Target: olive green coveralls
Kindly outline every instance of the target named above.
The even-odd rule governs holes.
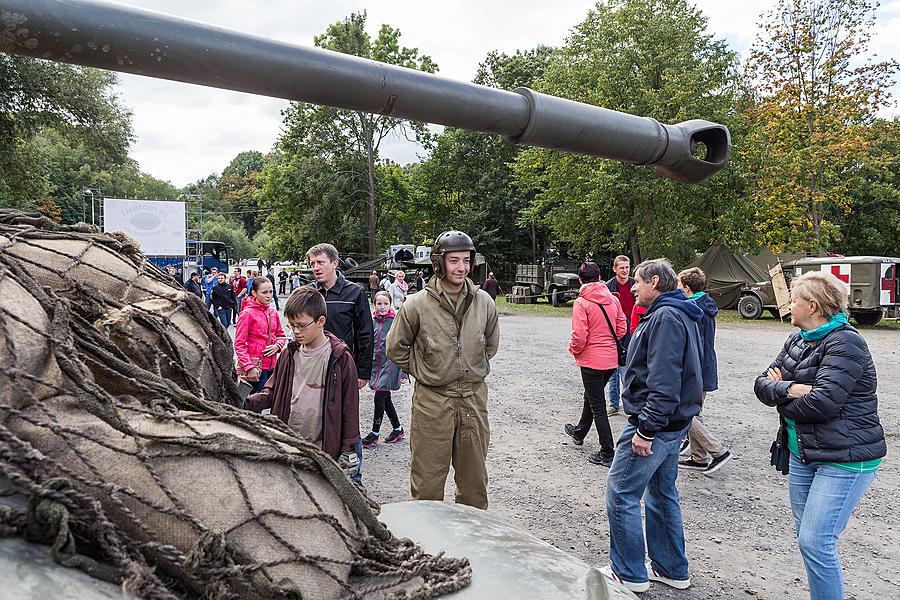
[[[487,387],[484,380],[490,370],[489,360],[496,354],[499,343],[498,313],[493,299],[468,279],[454,306],[453,300],[443,289],[438,278],[432,277],[423,291],[409,296],[396,317],[387,338],[387,353],[390,359],[415,378],[410,429],[411,467],[410,480],[412,500],[443,500],[446,477],[452,464],[455,472],[456,502],[484,509],[488,507],[486,458],[489,442],[489,426],[487,412]]]

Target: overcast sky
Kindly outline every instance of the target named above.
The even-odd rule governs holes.
[[[441,76],[470,81],[487,53],[494,50],[510,53],[542,44],[561,45],[573,26],[581,22],[594,1],[582,0],[495,2],[480,0],[445,0],[438,4],[415,1],[370,2],[363,0],[332,0],[328,2],[308,0],[192,0],[128,0],[124,3],[297,44],[312,45],[313,37],[352,12],[368,11],[368,32],[374,36],[383,22],[401,30],[401,43],[429,55],[439,66]],[[119,91],[122,100],[132,111],[136,140],[130,152],[144,171],[179,187],[213,173],[219,173],[237,153],[250,149],[269,152],[281,130],[281,110],[287,106],[286,101],[121,73]],[[758,16],[775,5],[774,0],[747,2],[695,1],[708,17],[710,31],[744,55],[756,36]],[[887,0],[877,13],[878,20],[871,47],[880,58],[900,57],[900,0]],[[415,160],[422,151],[416,144],[398,140],[384,141],[381,155],[404,164]]]

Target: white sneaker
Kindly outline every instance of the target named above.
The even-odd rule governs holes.
[[[600,572],[609,579],[624,586],[627,589],[634,592],[646,592],[650,586],[650,581],[642,582],[631,582],[623,580],[616,574],[613,571],[610,564],[599,569]]]
[[[651,562],[647,561],[647,567],[648,577],[650,581],[658,582],[680,590],[687,589],[690,585],[690,578],[683,580],[670,579],[659,574],[652,566]]]

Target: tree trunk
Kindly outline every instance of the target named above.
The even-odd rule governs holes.
[[[374,174],[375,167],[374,160],[373,136],[374,132],[369,122],[367,117],[359,113],[362,124],[367,154],[367,176],[368,190],[366,208],[366,217],[368,244],[368,256],[370,259],[375,257],[377,253],[376,248],[375,215],[375,195],[376,191],[375,187]]]

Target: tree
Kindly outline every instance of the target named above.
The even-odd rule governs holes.
[[[349,194],[347,204],[328,203],[331,207],[342,212],[363,209],[365,232],[362,245],[348,247],[366,252],[371,256],[376,255],[376,207],[378,203],[377,176],[380,143],[390,135],[400,135],[426,144],[430,136],[425,126],[385,115],[377,115],[294,102],[285,112],[284,125],[285,132],[279,140],[281,167],[298,166],[310,157],[316,157],[322,168],[331,173],[323,180],[320,173],[312,173],[318,185],[336,183],[328,178],[344,180],[336,186]],[[382,62],[434,73],[438,68],[428,56],[420,55],[416,48],[400,47],[400,31],[384,24],[373,41],[365,30],[366,16],[364,12],[352,14],[344,20],[330,25],[325,34],[314,38],[317,46]],[[270,204],[285,200],[275,197],[270,190],[262,193]],[[290,180],[270,169],[269,174],[283,184]],[[357,204],[356,187],[363,191],[362,204]],[[356,235],[343,236],[343,244],[350,242]],[[273,241],[276,245],[279,232],[271,230]],[[354,221],[346,215],[337,215],[336,219]],[[280,217],[272,220],[281,224]],[[279,192],[290,194],[288,189]],[[302,196],[307,190],[299,191]]]
[[[241,223],[221,215],[213,215],[204,219],[202,235],[204,240],[224,242],[226,246],[230,248],[234,256],[238,258],[245,258],[256,256],[258,249],[248,236]]]
[[[750,66],[758,82],[758,103],[749,114],[752,127],[742,153],[755,177],[753,199],[757,207],[756,225],[766,244],[776,249],[815,250],[828,248],[842,237],[838,225],[853,206],[853,186],[861,169],[869,162],[879,141],[872,124],[877,111],[889,101],[888,92],[899,67],[896,60],[876,62],[869,56],[868,43],[874,24],[874,4],[865,0],[781,0],[769,15],[752,51]]]
[[[608,0],[599,2],[554,55],[536,88],[540,91],[669,123],[695,118],[736,125],[733,110],[739,91],[736,55],[707,32],[707,19],[686,0]],[[667,255],[677,263],[693,257],[694,252],[719,236],[735,199],[738,175],[734,166],[700,186],[685,186],[656,176],[649,168],[539,149],[528,149],[518,154],[515,164],[517,182],[535,193],[535,200],[522,218],[544,224],[556,239],[578,253],[590,251],[629,252],[636,261],[653,256]]]
[[[62,147],[68,145],[72,154],[84,158],[82,165],[92,170],[108,169],[127,164],[127,150],[133,138],[130,112],[121,105],[113,92],[117,77],[109,72],[9,55],[0,54],[0,205],[17,207],[27,210],[57,202],[56,192],[63,186],[57,181],[59,174],[48,171],[66,150]],[[86,179],[88,172],[78,169],[81,173],[78,178],[69,173],[69,179]],[[66,206],[59,206],[63,219],[70,212]]]
[[[260,230],[264,221],[265,210],[260,208],[256,195],[263,185],[262,174],[268,159],[259,151],[245,151],[238,154],[223,171],[217,185],[222,201],[222,210],[239,220],[250,237],[255,236]]]

